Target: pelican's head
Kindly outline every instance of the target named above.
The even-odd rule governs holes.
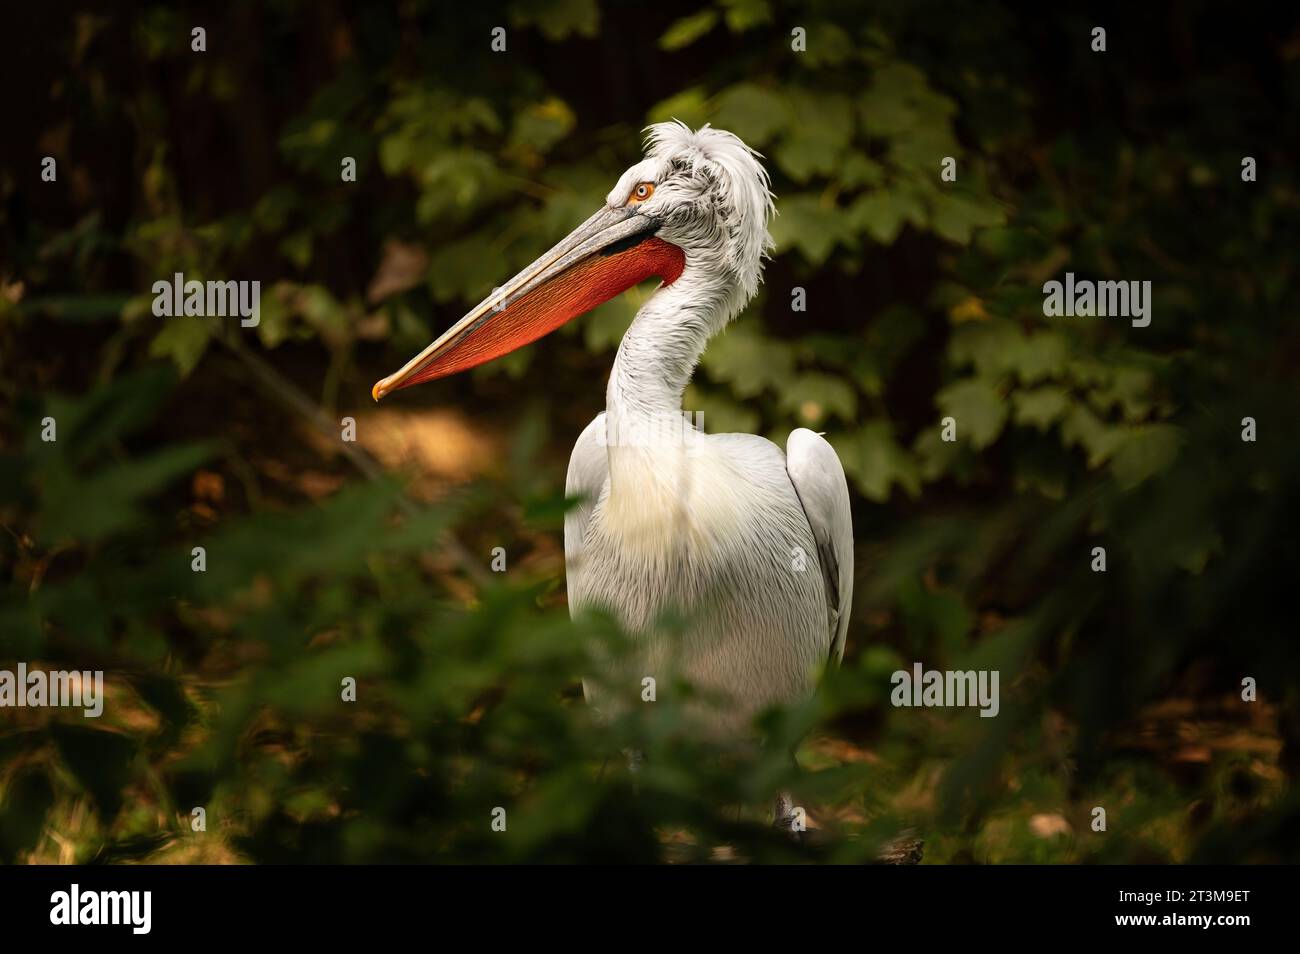
[[[676,121],[652,125],[647,131],[645,158],[622,174],[602,208],[559,243],[495,291],[401,369],[375,384],[372,393],[376,401],[391,391],[474,367],[526,345],[654,275],[670,286],[687,268],[731,294],[725,310],[734,314],[754,293],[761,278],[763,258],[772,244],[767,227],[774,208],[768,176],[756,153],[733,134],[707,126],[695,131]]]

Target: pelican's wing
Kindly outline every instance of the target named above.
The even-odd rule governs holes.
[[[844,469],[834,449],[818,433],[800,427],[790,434],[786,448],[787,471],[812,529],[825,582],[830,610],[828,647],[830,656],[842,661],[852,601],[854,556],[850,501]]]
[[[579,502],[567,511],[565,518],[565,555],[566,571],[571,597],[573,575],[581,563],[587,528],[592,514],[608,476],[608,451],[598,437],[605,430],[605,413],[600,413],[582,432],[571,454],[566,481],[566,498],[580,498]],[[574,601],[570,598],[571,615]]]

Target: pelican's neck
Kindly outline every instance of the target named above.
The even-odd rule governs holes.
[[[625,428],[659,422],[681,415],[683,393],[710,337],[732,317],[737,306],[734,284],[722,278],[702,275],[687,268],[675,283],[656,291],[638,313],[621,342],[607,388],[607,419],[613,427]]]

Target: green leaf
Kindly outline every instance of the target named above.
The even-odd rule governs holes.
[[[46,472],[42,488],[43,515],[40,530],[40,539],[50,544],[72,539],[93,543],[133,526],[142,519],[137,506],[140,501],[181,476],[190,472],[212,454],[211,448],[203,445],[170,445],[153,454],[113,465],[89,476],[77,476],[62,469],[52,469]]]
[[[1088,468],[1095,469],[1110,459],[1124,442],[1127,436],[1125,429],[1104,423],[1084,404],[1076,401],[1062,423],[1061,432],[1062,441],[1068,446],[1080,446],[1086,451]]]
[[[37,458],[62,452],[73,467],[78,467],[92,460],[97,453],[115,441],[135,432],[155,418],[175,384],[175,376],[164,364],[154,364],[98,387],[89,394],[74,399],[54,394],[47,399],[46,410],[59,424],[59,441],[55,444],[44,444],[34,431],[28,451]]]
[[[920,493],[920,477],[915,461],[896,441],[888,421],[874,419],[858,431],[846,436],[836,438],[833,442],[850,479],[867,498],[881,504],[889,499],[891,487],[896,484],[914,498]]]
[[[721,0],[722,4],[726,9],[725,16],[728,28],[733,32],[743,32],[771,21],[772,14],[767,0]]]
[[[1069,392],[1061,387],[1047,386],[1031,390],[1016,391],[1012,396],[1015,407],[1015,419],[1017,424],[1035,427],[1040,431],[1045,431],[1053,424],[1064,417],[1068,410],[1071,402]]]
[[[690,45],[713,28],[718,20],[717,10],[707,8],[696,13],[681,18],[670,25],[658,41],[661,49],[669,51],[680,49]]]
[[[793,374],[793,357],[788,348],[781,344],[765,338],[751,325],[741,324],[730,328],[713,340],[704,354],[701,365],[712,379],[731,385],[732,393],[741,398],[754,397],[769,386],[786,382]]]
[[[519,0],[510,7],[512,21],[519,25],[532,25],[538,27],[546,38],[553,41],[561,40],[574,33],[588,37],[595,36],[599,28],[600,14],[597,0]]]
[[[430,257],[428,270],[430,290],[435,301],[442,303],[454,302],[475,303],[486,298],[510,271],[501,267],[500,252],[488,237],[478,231],[459,241],[445,243],[436,248]]]
[[[1122,489],[1131,490],[1151,477],[1168,470],[1178,456],[1183,441],[1181,430],[1175,426],[1167,424],[1149,424],[1130,429],[1115,454],[1112,463],[1112,472]]]
[[[771,231],[778,250],[792,247],[798,249],[811,265],[820,265],[826,261],[836,244],[849,240],[851,223],[842,210],[823,202],[820,197],[806,194],[789,196],[782,200],[780,213],[772,222]]]
[[[1073,468],[1072,463],[1057,447],[1034,445],[1027,448],[1018,449],[1015,459],[1013,486],[1017,493],[1033,492],[1053,501],[1064,500],[1069,484],[1069,478]]]
[[[706,390],[693,384],[688,387],[684,396],[683,405],[686,413],[700,416],[699,423],[707,433],[754,433],[759,429],[760,421],[758,413],[749,407],[720,394]]]
[[[853,388],[841,378],[832,375],[816,372],[802,372],[789,380],[779,391],[781,406],[786,412],[796,416],[803,426],[814,427],[820,425],[832,414],[847,422],[853,422],[857,414],[857,395]]]
[[[809,64],[819,66],[825,65],[830,66],[838,65],[851,58],[855,53],[857,48],[854,38],[845,30],[835,24],[823,21],[807,26],[808,48],[800,57]]]
[[[672,96],[657,103],[648,110],[647,119],[650,123],[662,122],[677,119],[693,127],[701,125],[710,118],[706,94],[701,86],[687,88]]]
[[[855,231],[866,231],[874,240],[883,245],[891,245],[907,221],[919,226],[926,222],[924,207],[914,194],[902,189],[888,189],[865,194],[859,197],[848,211],[848,218]]]
[[[416,218],[422,223],[427,224],[446,218],[457,220],[510,191],[511,185],[497,158],[490,154],[472,149],[454,149],[441,152],[417,167],[422,191],[416,205]],[[487,236],[477,232],[469,238],[486,240]]]
[[[576,122],[576,117],[570,107],[557,97],[549,97],[541,102],[525,107],[516,114],[510,136],[512,145],[544,153],[570,133]]]
[[[150,356],[170,359],[178,369],[182,377],[187,377],[194,369],[205,352],[216,330],[216,321],[223,320],[198,317],[174,317],[165,320],[163,326],[150,343],[149,352]]]
[[[942,237],[961,244],[968,244],[976,228],[1002,225],[1006,219],[1001,206],[991,199],[951,193],[939,192],[932,203],[931,224],[935,232]]]
[[[838,178],[846,186],[850,188],[867,187],[875,187],[881,185],[884,180],[884,169],[879,163],[858,152],[852,152],[843,158],[838,171]]]
[[[840,158],[849,145],[853,129],[853,108],[849,97],[832,93],[795,89],[788,93],[790,118],[786,135],[774,152],[777,163],[797,182],[804,183],[816,174],[832,176],[840,165]]]
[[[949,359],[956,368],[972,365],[981,377],[996,378],[1012,373],[1021,365],[1025,344],[1024,335],[1018,326],[1009,321],[995,319],[984,321],[963,322],[953,330],[949,342]]]
[[[265,290],[261,298],[259,310],[260,316],[256,329],[259,340],[265,348],[272,349],[288,338],[292,329],[293,317],[285,302],[285,298],[292,293],[294,286],[286,282],[278,282]]]
[[[956,441],[946,441],[942,439],[942,429],[937,425],[925,429],[917,437],[913,444],[912,450],[918,462],[918,470],[923,480],[933,482],[953,473],[963,453],[963,445]]]
[[[1044,379],[1060,377],[1064,373],[1068,359],[1068,347],[1065,337],[1055,332],[1041,331],[1022,339],[1016,351],[1015,369],[1021,381],[1027,383],[1033,383]]]
[[[968,635],[974,627],[975,617],[962,599],[950,592],[930,590],[914,577],[898,590],[897,599],[903,623],[911,638],[922,645],[934,645],[951,659],[964,648]]]
[[[616,349],[645,299],[635,289],[616,297],[598,306],[592,313],[581,319],[584,342],[588,350],[594,352]]]
[[[735,133],[752,147],[761,148],[777,134],[785,130],[793,120],[785,95],[752,83],[742,82],[729,87],[717,97],[713,118],[714,123],[719,127]]]
[[[1088,395],[1093,405],[1105,413],[1119,405],[1126,420],[1137,421],[1146,417],[1151,412],[1154,381],[1154,374],[1146,368],[1127,366],[1119,366],[1111,369],[1104,383],[1097,386]]]
[[[1176,565],[1194,575],[1199,575],[1204,571],[1211,557],[1223,551],[1223,537],[1211,523],[1188,522],[1182,526],[1176,536],[1169,541],[1169,547]]]
[[[967,379],[952,384],[937,393],[936,402],[944,415],[953,417],[956,421],[958,440],[968,440],[973,449],[979,450],[992,444],[1000,434],[1008,416],[1008,405],[998,390],[986,381],[979,379]]]
[[[297,307],[305,322],[328,338],[341,336],[346,333],[348,318],[344,308],[328,288],[323,285],[312,284],[301,286],[297,298]]]
[[[302,230],[290,234],[284,237],[279,244],[279,250],[296,268],[303,269],[311,262],[313,239],[312,233],[306,230]]]

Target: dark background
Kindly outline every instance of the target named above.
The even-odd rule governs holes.
[[[108,706],[97,722],[59,710],[6,710],[0,722],[0,861],[470,861],[872,859],[881,841],[912,828],[932,862],[1294,861],[1300,703],[1292,594],[1296,577],[1297,157],[1300,27],[1262,5],[1132,4],[1116,7],[738,2],[642,5],[566,0],[515,4],[19,4],[5,12],[5,110],[0,169],[0,662],[107,671]],[[669,116],[730,129],[766,155],[777,197],[776,248],[760,298],[708,351],[685,402],[714,431],[824,430],[844,460],[853,496],[859,577],[847,658],[812,705],[768,714],[766,750],[721,752],[683,731],[673,694],[616,725],[593,724],[577,684],[590,636],[619,641],[604,623],[569,624],[563,598],[562,478],[573,439],[601,408],[613,350],[648,286],[498,363],[371,404],[368,389],[589,213],[639,152],[640,128]],[[919,660],[931,668],[998,668],[1003,713],[891,708],[888,674]],[[261,280],[262,323],[153,317],[151,284],[179,270],[189,279]],[[1153,323],[1043,317],[1043,281],[1077,277],[1153,282]],[[823,837],[798,848],[768,833],[762,808],[777,783],[790,782]],[[630,744],[647,751],[647,769],[632,779],[616,753]],[[801,771],[792,777],[780,749],[801,739]],[[342,677],[360,680],[357,703],[339,701]],[[356,157],[358,181],[340,182],[340,157]],[[493,807],[509,809],[507,833],[488,829]],[[959,421],[955,445],[938,440],[945,415]],[[508,573],[488,572],[494,546],[507,551]],[[490,52],[494,26],[508,28],[507,53]],[[206,547],[207,572],[191,573],[191,547]],[[57,182],[41,182],[41,157],[57,158]],[[939,180],[942,157],[957,159],[957,183]],[[1107,548],[1107,572],[1091,572],[1092,547]],[[342,418],[356,420],[357,445],[340,441]],[[1092,27],[1107,28],[1107,52],[1091,51]],[[207,52],[190,50],[191,27],[205,27]],[[1243,678],[1258,680],[1258,702],[1241,701]],[[793,27],[807,29],[807,52],[791,52]],[[789,309],[793,287],[807,290],[808,311]],[[1241,181],[1242,157],[1258,161],[1257,181]],[[206,808],[207,832],[190,830],[193,807]],[[44,417],[57,420],[58,441],[40,441]],[[1241,441],[1244,416],[1257,420],[1258,440]]]

